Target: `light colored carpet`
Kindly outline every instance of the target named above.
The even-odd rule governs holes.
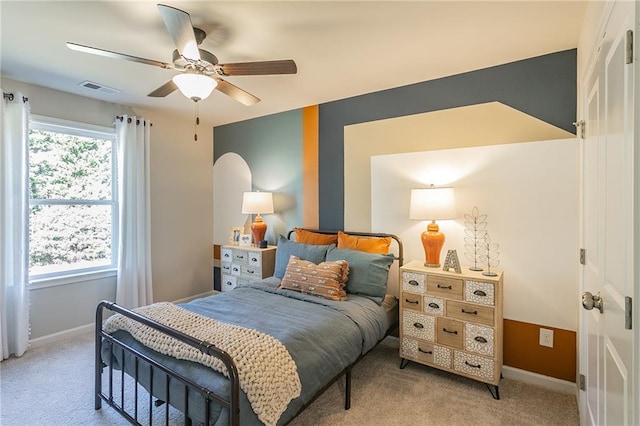
[[[579,425],[576,397],[503,378],[500,387],[501,400],[494,400],[484,384],[410,362],[404,370],[399,370],[398,339],[389,337],[354,367],[351,410],[344,410],[344,379],[340,380],[332,386],[290,424],[297,426],[310,425],[529,425]],[[7,359],[0,364],[0,424],[5,426],[24,425],[124,425],[129,424],[106,405],[99,411],[94,410],[93,385],[93,334],[88,334],[83,337],[29,350],[23,357]],[[154,409],[160,413],[164,407]]]

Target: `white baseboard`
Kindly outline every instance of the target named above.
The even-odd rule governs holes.
[[[71,329],[65,330],[59,332],[33,339],[29,341],[29,347],[34,348],[44,346],[51,343],[59,342],[62,340],[75,337],[89,333],[94,330],[94,324],[92,323]],[[174,301],[173,303],[185,303],[195,299],[209,296],[218,293],[217,291],[214,290]]]
[[[535,385],[559,392],[572,395],[578,397],[579,391],[576,383],[571,382],[531,372],[508,366],[503,366],[502,370],[504,378],[507,378]]]
[[[34,348],[44,346],[53,343],[59,342],[63,340],[84,335],[94,330],[95,325],[91,323],[71,329],[36,338],[29,341],[29,347]]]
[[[215,294],[219,293],[219,292],[215,290],[211,290],[203,293],[192,296],[185,298],[173,301],[172,303],[178,304],[181,303],[186,303],[192,300],[209,296]]]

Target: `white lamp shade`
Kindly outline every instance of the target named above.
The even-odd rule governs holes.
[[[207,75],[194,73],[182,73],[184,74],[179,74],[173,77],[172,80],[178,88],[187,98],[195,100],[202,100],[207,98],[217,86],[217,81]]]
[[[272,192],[244,192],[243,197],[242,210],[242,214],[269,214],[274,212]]]
[[[436,220],[455,219],[457,216],[455,200],[455,194],[453,188],[427,188],[423,189],[411,189],[410,212],[410,219],[421,220]]]

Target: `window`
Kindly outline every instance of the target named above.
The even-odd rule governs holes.
[[[29,268],[30,279],[42,279],[55,278],[74,274],[112,269],[117,266],[117,251],[116,242],[118,226],[116,141],[114,129],[94,126],[43,117],[32,116],[29,134],[29,180],[30,188],[29,249],[30,253]]]

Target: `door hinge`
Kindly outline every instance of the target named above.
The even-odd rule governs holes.
[[[632,329],[632,298],[626,295],[625,300],[625,329],[630,330]]]
[[[586,263],[586,250],[581,248],[579,252],[579,261],[581,265],[585,265]]]
[[[626,34],[626,64],[632,64],[633,62],[633,32],[632,30],[628,30]]]
[[[579,138],[584,140],[585,139],[586,131],[586,124],[584,120],[579,120],[581,121],[573,122],[573,124],[576,128],[576,133]]]
[[[579,376],[579,386],[580,390],[585,391],[586,389],[586,379],[585,375],[581,374]]]

